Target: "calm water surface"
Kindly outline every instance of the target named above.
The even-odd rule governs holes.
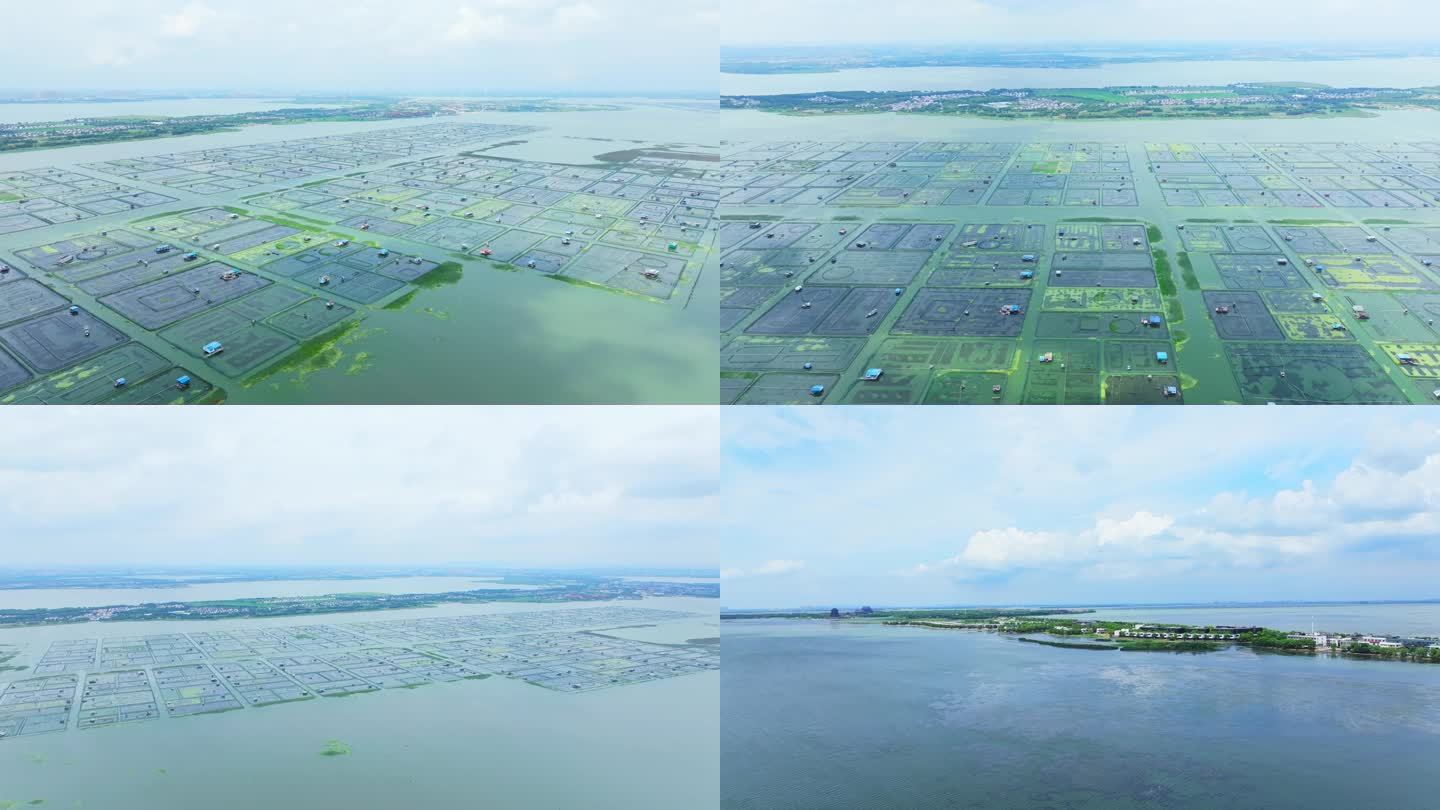
[[[1372,633],[1426,636],[1440,636],[1440,604],[1389,604],[1290,606],[1269,606],[1153,608],[1133,607],[1099,608],[1082,618],[1144,622],[1169,622],[1187,624],[1220,624],[1236,626],[1255,625],[1290,631],[1310,631],[1312,624],[1317,631],[1348,633]]]
[[[1204,655],[1070,650],[1024,644],[993,634],[795,621],[725,621],[725,660],[722,683],[722,808],[866,808],[965,807],[1123,809],[1130,808],[1434,808],[1432,767],[1440,754],[1440,666],[1225,652]]]
[[[501,271],[472,259],[457,283],[418,291],[402,310],[374,309],[318,367],[276,373],[248,385],[225,383],[229,402],[247,404],[342,403],[389,404],[714,403],[718,396],[714,359],[718,351],[718,277],[696,270],[667,303],[566,284],[535,273]],[[656,144],[713,145],[718,142],[718,106],[703,103],[597,99],[588,101],[625,105],[616,111],[528,113],[475,112],[436,120],[535,126],[545,128],[487,153],[499,157],[596,166],[595,155]],[[185,151],[413,126],[434,120],[251,126],[236,132],[0,155],[0,170],[64,166]],[[67,234],[63,227],[0,236],[0,253],[45,243]],[[174,209],[232,203],[256,190],[187,198]],[[394,247],[448,262],[452,254],[395,240]],[[84,223],[86,230],[98,230],[126,218],[117,216]],[[60,118],[66,105],[46,105]]]
[[[44,807],[118,810],[251,810],[258,808],[347,808],[353,810],[492,808],[641,808],[657,810],[713,807],[719,790],[719,673],[711,672],[582,694],[558,693],[501,677],[309,701],[186,718],[170,718],[106,728],[0,740],[0,807],[22,806],[40,798]],[[164,633],[314,623],[315,617],[290,619],[71,625],[0,632],[0,644],[18,644],[32,663],[55,639]],[[680,640],[718,635],[716,600],[661,598],[623,604],[697,613],[695,619],[663,624]],[[574,609],[575,604],[465,606],[320,617],[326,623],[523,610]],[[350,755],[329,757],[319,755],[331,739],[350,745]]]

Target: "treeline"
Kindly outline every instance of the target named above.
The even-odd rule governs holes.
[[[1355,644],[1343,649],[1346,655],[1365,657],[1370,657],[1426,663],[1440,663],[1440,649],[1425,647],[1382,647],[1366,644]]]
[[[1240,643],[1258,648],[1303,651],[1313,651],[1317,648],[1315,640],[1310,638],[1293,638],[1284,632],[1268,629],[1264,629],[1256,632],[1242,634],[1239,639]]]
[[[0,131],[0,152],[69,147],[103,143],[193,135],[235,130],[239,126],[251,124],[278,124],[369,121],[402,118],[431,117],[436,109],[427,107],[400,107],[388,104],[333,109],[323,108],[304,108],[241,113],[231,115],[175,117],[140,121],[132,117],[94,118],[77,121],[48,122],[48,128],[8,131]]]

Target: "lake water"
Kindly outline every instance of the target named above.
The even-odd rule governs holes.
[[[719,789],[719,672],[710,672],[580,694],[557,693],[503,677],[308,701],[187,718],[174,718],[0,741],[0,808],[42,799],[46,807],[116,810],[250,810],[254,808],[408,808],[443,810],[478,807],[713,808]],[[31,655],[42,654],[52,640],[315,623],[316,617],[295,619],[97,624],[0,631],[0,644],[19,644]],[[716,600],[665,598],[614,604],[696,612],[696,619],[661,624],[680,639],[718,636]],[[325,623],[527,610],[574,609],[576,604],[470,606],[319,617]],[[319,753],[333,739],[351,746],[349,756],[324,757]]]
[[[248,99],[206,99],[202,98],[104,102],[0,103],[0,124],[65,120],[77,118],[143,115],[168,116],[207,115],[225,115],[281,109],[310,108],[329,108],[341,106],[337,104],[303,104],[281,99],[252,98]]]
[[[423,404],[714,403],[718,396],[714,359],[718,352],[718,277],[702,272],[693,290],[664,303],[566,284],[536,273],[498,271],[474,259],[456,284],[419,290],[402,310],[373,310],[329,358],[334,364],[300,373],[277,373],[249,386],[226,384],[229,402],[241,404]],[[718,106],[706,103],[593,99],[586,102],[625,104],[617,111],[529,113],[475,112],[436,120],[538,126],[546,129],[517,138],[525,142],[489,151],[494,156],[593,165],[595,155],[652,144],[717,144]],[[66,166],[183,151],[411,126],[432,121],[406,121],[252,126],[236,132],[0,155],[0,171],[52,165]],[[50,241],[32,231],[0,237],[0,252]],[[190,199],[185,207],[231,203],[255,190]],[[84,222],[87,232],[122,223],[125,214]],[[153,337],[145,344],[164,353],[176,350]],[[64,105],[48,105],[62,118]],[[443,262],[452,256],[430,249]]]
[[[1202,655],[1072,650],[1025,644],[993,634],[803,621],[726,621],[722,690],[722,808],[859,808],[980,807],[1126,810],[1130,808],[1412,808],[1435,807],[1431,773],[1440,751],[1440,666],[1255,654],[1241,649]]]
[[[1433,85],[1440,74],[1440,57],[1413,57],[1315,61],[1280,60],[1268,61],[1221,60],[1112,64],[1091,68],[1010,68],[940,67],[864,68],[812,74],[721,74],[721,95],[754,95],[836,91],[925,90],[985,90],[1001,88],[1069,88],[1119,86],[1221,85],[1245,82],[1289,82],[1326,84],[1343,87],[1384,87],[1407,88]]]
[[[970,118],[895,114],[851,115],[835,118],[781,115],[748,110],[728,110],[723,113],[723,137],[730,142],[800,139],[837,141],[856,139],[1019,141],[1065,141],[1078,139],[1125,143],[1141,147],[1148,142],[1167,139],[1183,142],[1213,141],[1303,142],[1360,141],[1384,143],[1434,139],[1440,131],[1440,111],[1416,110],[1386,112],[1370,117],[1238,119],[1071,121],[1049,120],[986,120]],[[1143,150],[1135,156],[1143,162]]]
[[[1309,631],[1313,623],[1315,629],[1322,632],[1391,634],[1440,637],[1440,603],[1424,604],[1373,604],[1290,606],[1252,606],[1224,607],[1210,606],[1145,608],[1141,607],[1098,608],[1080,618],[1145,622],[1169,622],[1185,624],[1219,624],[1235,626],[1261,626],[1290,631]]]
[[[119,589],[97,588],[75,588],[0,590],[0,608],[19,609],[104,606],[123,604],[137,604],[180,600],[191,601],[278,597],[294,597],[361,592],[402,594],[407,593],[431,593],[483,589],[528,590],[541,586],[505,584],[474,577],[393,577],[387,578],[343,580],[299,580],[244,582],[200,583],[179,587]]]

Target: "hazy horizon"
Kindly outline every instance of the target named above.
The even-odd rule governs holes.
[[[1191,601],[1170,602],[1162,601],[1095,602],[1068,601],[1058,602],[996,603],[944,603],[924,604],[863,602],[847,603],[827,603],[738,607],[722,604],[720,609],[741,612],[794,611],[826,610],[833,608],[848,611],[867,606],[875,609],[906,610],[1001,609],[1048,608],[1116,608],[1145,607],[1182,609],[1216,607],[1305,606],[1333,606],[1383,604],[1440,604],[1440,596],[1432,598],[1390,599],[1311,600],[1224,600],[1207,602]]]

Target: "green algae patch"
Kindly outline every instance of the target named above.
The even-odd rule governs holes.
[[[462,278],[464,269],[462,263],[452,261],[442,263],[412,282],[418,287],[428,289],[457,284]]]
[[[1155,248],[1152,252],[1158,287],[1165,299],[1164,307],[1167,318],[1172,325],[1184,320],[1183,310],[1178,295],[1178,291],[1167,253],[1163,249]]]
[[[272,214],[248,214],[253,218],[295,228],[303,232],[316,233],[326,233],[331,226],[318,220],[313,220],[292,212],[287,212],[286,216],[280,216]]]
[[[1184,251],[1177,252],[1177,263],[1181,270],[1182,281],[1186,289],[1196,291],[1201,289],[1200,283],[1194,271],[1192,262],[1188,253]]]
[[[256,384],[265,379],[277,376],[290,376],[290,381],[302,384],[312,374],[337,367],[346,356],[343,347],[373,334],[378,330],[368,330],[360,328],[360,322],[356,321],[345,324],[337,331],[322,335],[302,343],[291,353],[279,363],[247,380],[246,387]],[[273,386],[278,389],[279,384],[274,382]]]
[[[382,309],[396,311],[404,310],[415,298],[420,290],[416,289],[408,292],[383,306]]]
[[[346,370],[346,375],[351,376],[359,374],[368,369],[373,365],[370,361],[370,353],[362,351],[356,354],[351,364]]]
[[[349,755],[352,751],[351,747],[347,744],[338,740],[329,740],[324,748],[319,753],[321,756],[332,757]]]

